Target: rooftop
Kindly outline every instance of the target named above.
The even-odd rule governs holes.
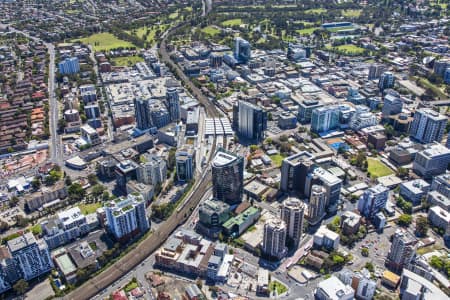
[[[231,228],[233,225],[237,224],[238,226],[244,223],[247,219],[248,218],[259,212],[259,209],[255,207],[251,206],[242,213],[226,221],[223,225],[223,227],[227,228]]]
[[[353,295],[354,294],[354,290],[353,289],[350,285],[346,285],[339,280],[336,276],[331,276],[331,277],[323,281],[322,281],[318,284],[318,288],[327,295],[328,295],[328,299],[333,300],[338,300],[343,298],[343,296]]]
[[[223,150],[219,150],[216,154],[212,162],[214,166],[219,167],[225,166],[230,164],[238,160],[240,158],[236,155],[228,152],[226,152]]]
[[[15,252],[20,250],[30,245],[38,243],[32,233],[28,232],[21,236],[11,240],[7,242],[7,244],[11,252]]]

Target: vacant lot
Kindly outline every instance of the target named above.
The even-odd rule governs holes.
[[[122,48],[135,48],[135,45],[129,42],[119,39],[110,33],[97,33],[99,34],[94,34],[88,37],[79,39],[74,41],[79,41],[85,44],[89,44],[93,47],[94,51],[108,51],[113,49]]]
[[[111,59],[114,66],[134,66],[137,62],[141,62],[145,60],[142,57],[138,56],[127,56],[123,57],[115,57]]]
[[[377,159],[375,158],[369,158],[367,159],[368,163],[368,171],[370,174],[371,178],[376,178],[386,176],[393,174],[394,174],[393,170],[392,170],[383,163]]]

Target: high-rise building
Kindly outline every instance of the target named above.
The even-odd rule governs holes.
[[[265,255],[279,259],[283,258],[287,254],[286,241],[287,228],[285,222],[277,218],[273,218],[266,221],[264,228],[264,233],[262,247],[262,251]]]
[[[304,151],[288,157],[283,160],[281,170],[281,180],[280,189],[284,192],[296,192],[302,195],[305,195],[305,188],[306,178],[308,174],[312,169],[314,165],[313,161],[314,157],[311,153]]]
[[[401,229],[397,229],[393,237],[392,243],[389,252],[387,256],[387,264],[390,268],[396,272],[399,272],[410,263],[415,253],[415,249],[417,240],[409,231]]]
[[[249,42],[239,37],[235,37],[235,43],[234,56],[237,61],[240,62],[246,63],[247,62],[251,59],[251,46]]]
[[[394,74],[391,72],[385,72],[381,74],[378,84],[379,89],[383,91],[383,90],[394,87],[395,79]]]
[[[305,100],[299,102],[299,106],[298,113],[297,117],[299,122],[303,124],[306,124],[311,122],[312,114],[313,110],[317,108],[322,107],[323,105],[320,101],[316,100]]]
[[[388,199],[389,191],[387,188],[379,184],[368,189],[364,191],[359,200],[358,205],[358,209],[363,216],[370,218],[372,218],[380,211],[385,207]]]
[[[25,233],[25,234],[7,242],[8,249],[22,278],[28,281],[50,271],[53,267],[53,265],[48,247],[44,240],[36,240],[32,233]]]
[[[367,106],[361,105],[357,105],[355,109],[356,110],[354,114],[352,115],[349,123],[349,127],[353,130],[355,131],[368,127],[373,126],[378,124],[378,120],[375,114],[371,113],[369,108]]]
[[[136,122],[136,127],[141,130],[145,130],[151,127],[152,127],[152,121],[150,111],[149,100],[140,98],[139,99],[135,98],[134,101],[135,116]]]
[[[447,67],[444,73],[444,83],[449,84],[450,84],[450,67]]]
[[[313,132],[320,133],[335,129],[339,126],[339,110],[334,106],[323,107],[317,108],[312,111],[311,120],[311,129]]]
[[[141,196],[134,196],[133,194],[129,194],[126,198],[116,199],[106,203],[104,207],[105,211],[108,229],[114,236],[117,240],[124,241],[137,235],[145,233],[150,227],[150,225],[146,214],[145,201]]]
[[[337,210],[337,205],[339,201],[340,197],[340,193],[342,186],[342,180],[330,172],[320,167],[314,166],[307,176],[305,186],[305,195],[308,196],[310,195],[312,186],[315,184],[320,184],[325,188],[326,208],[327,210],[332,212]]]
[[[303,228],[305,208],[305,204],[297,198],[287,198],[283,203],[281,209],[281,218],[285,223],[287,227],[287,237],[294,243],[294,247],[298,247],[302,237],[303,232]]]
[[[156,185],[165,181],[167,177],[167,164],[165,160],[161,157],[154,155],[146,154],[141,157],[141,161],[142,161],[136,171],[137,181],[142,183]]]
[[[308,224],[315,225],[322,220],[326,213],[326,205],[327,201],[326,196],[326,191],[324,187],[320,185],[312,185],[308,208]]]
[[[450,149],[450,131],[447,136],[446,147]]]
[[[195,155],[194,151],[192,147],[185,147],[181,149],[178,149],[175,156],[176,160],[176,167],[177,177],[179,181],[184,181],[184,182],[192,180],[194,176],[194,165]]]
[[[223,60],[223,55],[220,53],[211,53],[209,59],[210,66],[214,68],[218,68],[218,67],[222,66]]]
[[[177,89],[173,87],[167,89],[166,96],[166,100],[168,104],[168,107],[171,121],[174,122],[179,120],[180,118],[180,104],[179,95]]]
[[[450,60],[446,59],[443,60],[435,61],[433,67],[433,72],[437,75],[443,78],[447,69],[450,65]]]
[[[399,94],[395,90],[389,89],[384,97],[384,101],[382,111],[383,118],[389,118],[389,116],[401,113],[403,105],[403,103],[401,99]]]
[[[422,143],[430,143],[434,141],[440,142],[442,140],[445,128],[447,124],[447,117],[429,108],[423,108],[417,110],[414,115],[414,119],[411,125],[410,132],[410,136]]]
[[[171,119],[169,111],[166,108],[163,104],[157,101],[153,101],[150,105],[150,111],[152,126],[159,128],[165,127],[166,126],[170,123]]]
[[[368,80],[371,80],[378,79],[381,75],[385,69],[386,68],[382,65],[378,64],[371,64],[369,68]]]
[[[215,155],[211,165],[212,167],[213,195],[216,199],[232,204],[240,202],[243,194],[243,184],[244,158],[220,148]]]
[[[445,173],[447,167],[450,162],[450,149],[447,148],[440,144],[436,142],[435,143],[427,145],[425,149],[417,153],[414,160],[413,165],[413,171],[426,179],[430,179],[431,177]]]
[[[60,74],[64,75],[69,74],[75,74],[79,72],[80,70],[79,62],[77,57],[69,57],[71,58],[67,58],[60,62],[59,61],[59,66],[58,64]]]
[[[350,87],[348,88],[347,101],[356,105],[365,105],[366,103],[366,97],[365,97],[361,94],[360,93],[358,89],[353,87]]]
[[[44,239],[50,249],[54,249],[71,241],[76,240],[80,236],[89,232],[90,228],[85,216],[80,211],[79,207],[74,207],[62,212],[58,213],[56,217],[47,220],[41,223]]]
[[[261,108],[251,103],[243,101],[239,101],[238,108],[238,130],[240,135],[245,138],[253,141],[258,142],[262,141],[264,137],[264,131],[267,127],[267,113]]]

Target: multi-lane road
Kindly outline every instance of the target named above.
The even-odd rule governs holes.
[[[55,91],[55,52],[54,45],[50,43],[46,43],[49,55],[48,82],[49,106],[49,126],[51,138],[50,153],[51,157],[51,161],[61,166],[64,162],[63,157],[63,152],[61,139],[58,133],[59,106],[56,96]]]

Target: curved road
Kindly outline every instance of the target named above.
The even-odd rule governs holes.
[[[88,281],[72,292],[63,298],[66,299],[88,299],[95,296],[107,287],[124,276],[132,269],[138,265],[159,248],[170,235],[179,225],[184,223],[200,201],[202,197],[207,190],[208,186],[211,181],[211,171],[209,168],[204,174],[198,184],[194,186],[193,191],[182,206],[169,217],[167,221],[154,232],[123,257],[101,273]]]

